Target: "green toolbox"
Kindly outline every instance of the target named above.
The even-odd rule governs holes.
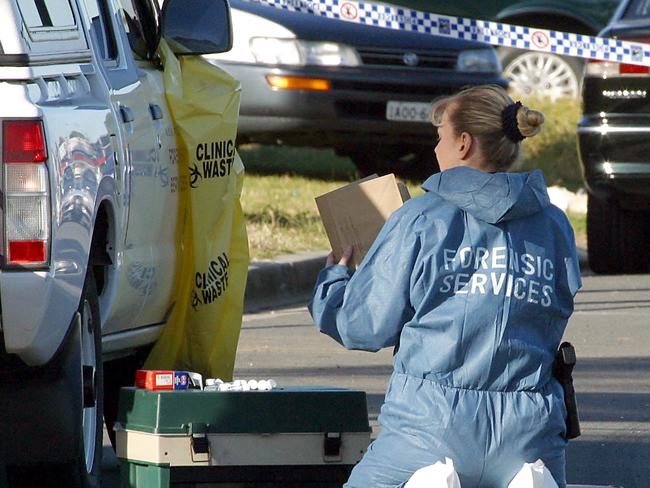
[[[193,390],[153,391],[135,388],[121,389],[118,418],[116,424],[117,456],[120,460],[122,487],[187,487],[205,484],[227,487],[340,487],[346,480],[352,468],[363,456],[371,439],[365,392],[334,388],[311,387],[274,389],[270,391],[209,391]]]

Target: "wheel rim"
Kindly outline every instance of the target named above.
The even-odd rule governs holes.
[[[579,81],[571,66],[562,58],[554,55],[543,53],[526,53],[517,57],[504,68],[503,75],[509,80],[512,91],[522,95],[538,95],[549,98],[554,101],[561,98],[577,98],[579,94]]]
[[[97,409],[96,400],[97,396],[95,375],[97,370],[97,361],[95,343],[95,330],[92,320],[92,313],[90,304],[88,300],[84,300],[81,319],[81,347],[83,398],[82,427],[86,470],[89,474],[93,469],[95,448],[97,432]],[[92,394],[92,398],[88,397]]]

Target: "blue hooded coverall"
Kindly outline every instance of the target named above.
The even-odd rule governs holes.
[[[550,204],[542,173],[487,173],[466,167],[456,167],[430,177],[423,185],[426,194],[408,201],[390,217],[356,272],[337,264],[321,270],[309,308],[318,328],[349,349],[374,351],[396,345],[391,376],[379,419],[381,431],[345,486],[351,488],[401,487],[417,469],[452,457],[463,488],[505,488],[524,463],[542,459],[561,488],[565,487],[565,409],[562,389],[551,373],[553,359],[573,309],[573,297],[582,284],[572,228],[563,212]]]

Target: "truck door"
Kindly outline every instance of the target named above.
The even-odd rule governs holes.
[[[176,227],[178,208],[178,180],[177,149],[172,120],[166,104],[162,68],[159,64],[156,52],[159,39],[159,11],[157,3],[152,0],[117,0],[118,17],[126,34],[140,78],[141,85],[140,89],[148,111],[149,121],[152,125],[154,150],[149,161],[137,172],[133,172],[131,180],[135,187],[132,191],[129,218],[129,235],[133,238],[150,244],[152,269],[143,269],[143,285],[148,287],[147,301],[138,320],[143,324],[160,323],[169,309],[172,292],[177,250]]]
[[[115,231],[119,234],[117,273],[113,276],[112,299],[106,304],[104,334],[162,321],[171,291],[171,277],[160,266],[162,261],[157,247],[174,245],[165,237],[175,229],[176,215],[176,195],[170,192],[170,184],[164,180],[175,176],[163,167],[175,147],[171,121],[162,97],[152,98],[151,77],[148,72],[136,63],[129,44],[130,31],[124,29],[132,19],[125,17],[121,5],[111,0],[87,0],[86,5],[92,33],[98,45],[99,68],[104,74],[113,115],[108,122],[116,155],[116,195],[125,225]],[[161,294],[166,296],[156,313],[142,313],[149,308],[148,301]],[[164,264],[173,268],[174,258]],[[162,226],[167,226],[171,231],[161,232]]]

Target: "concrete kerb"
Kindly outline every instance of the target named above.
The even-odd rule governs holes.
[[[249,266],[248,276],[244,302],[244,312],[248,313],[264,309],[306,303],[309,299],[319,271],[324,267],[328,251],[315,251],[276,257],[273,261],[252,261]]]
[[[302,304],[306,304],[309,299],[319,271],[323,268],[327,254],[326,250],[280,256],[271,261],[254,261],[250,263],[244,303],[244,312],[249,313],[271,308]],[[583,272],[588,271],[587,252],[579,247],[578,252],[580,263],[580,267]]]

